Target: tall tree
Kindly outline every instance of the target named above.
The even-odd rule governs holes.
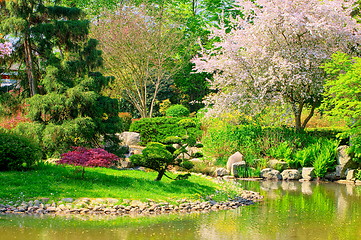
[[[273,0],[246,1],[238,0],[240,7],[244,12],[244,17],[231,19],[231,23],[238,27],[230,29],[223,25],[220,29],[213,29],[212,37],[220,40],[211,50],[204,49],[194,61],[199,72],[208,72],[214,74],[213,88],[218,90],[217,94],[210,96],[210,103],[214,104],[213,110],[208,113],[225,110],[229,107],[240,108],[246,106],[253,110],[260,109],[260,104],[271,101],[279,101],[291,105],[297,129],[305,128],[320,102],[325,74],[319,67],[321,63],[330,58],[331,54],[338,50],[351,52],[360,39],[359,27],[355,20],[350,17],[352,1],[346,2],[342,0],[333,1],[327,0],[323,1],[313,0],[307,1],[295,0],[291,1]],[[304,120],[300,118],[305,107],[310,107],[310,113]]]
[[[133,104],[140,114],[142,118],[147,117],[152,117],[155,105],[160,88],[170,79],[179,68],[182,61],[179,51],[183,44],[182,40],[183,36],[181,31],[171,23],[167,22],[162,9],[157,10],[157,15],[153,16],[147,15],[145,11],[141,8],[134,8],[129,7],[117,10],[116,14],[112,13],[108,13],[100,20],[96,24],[93,30],[94,36],[100,40],[102,49],[104,53],[104,57],[107,73],[115,77],[115,79],[111,85],[114,89],[116,94],[120,94]]]
[[[18,58],[19,63],[25,63],[25,67],[27,75],[28,87],[31,97],[38,93],[38,83],[43,73],[42,64],[47,62],[53,56],[53,52],[55,48],[61,53],[65,50],[79,48],[77,41],[84,38],[88,31],[87,27],[89,23],[85,20],[80,20],[82,13],[80,9],[74,8],[68,8],[56,6],[45,6],[42,0],[19,0],[15,1],[4,1],[0,3],[0,31],[5,35],[12,35],[14,42],[14,52],[13,56]]]
[[[72,146],[85,146],[89,147],[102,145],[101,138],[106,142],[110,139],[115,141],[114,134],[122,129],[118,114],[117,100],[102,96],[101,91],[109,82],[111,78],[104,76],[98,72],[103,63],[101,51],[97,49],[98,40],[88,38],[89,26],[89,21],[83,19],[83,14],[80,9],[45,5],[39,0],[16,1],[6,1],[6,5],[2,5],[2,29],[8,34],[13,34],[16,44],[14,53],[24,58],[30,84],[31,96],[27,101],[28,105],[28,117],[34,122],[23,124],[16,130],[23,134],[36,135],[45,152],[50,155],[57,154],[67,151]]]

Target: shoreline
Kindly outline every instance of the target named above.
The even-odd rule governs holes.
[[[153,201],[144,202],[126,200],[126,205],[121,204],[121,205],[116,204],[120,200],[112,198],[105,199],[101,198],[94,199],[86,198],[74,199],[68,198],[58,202],[47,203],[47,199],[24,202],[18,206],[4,205],[0,204],[0,215],[60,215],[103,215],[124,216],[135,215],[140,216],[183,213],[205,212],[235,209],[239,207],[251,205],[259,201],[264,197],[259,194],[261,193],[245,190],[244,190],[241,196],[225,201],[218,202],[211,200],[202,202],[201,200],[193,201],[184,199],[176,201],[176,204],[172,204],[167,202],[162,202],[158,203]]]

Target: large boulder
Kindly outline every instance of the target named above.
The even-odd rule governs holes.
[[[358,164],[354,161],[351,158],[347,152],[347,151],[349,147],[345,145],[342,145],[338,147],[337,151],[337,155],[336,162],[337,160],[336,172],[336,176],[340,178],[346,178],[346,171],[349,169],[354,169],[358,167]]]
[[[299,180],[302,176],[300,172],[296,169],[286,169],[288,170],[284,170],[281,174],[283,180]]]
[[[303,179],[308,181],[313,180],[313,179],[315,176],[314,172],[314,168],[312,167],[305,167],[303,168],[302,169],[302,177]]]
[[[239,152],[237,152],[235,153],[228,158],[227,165],[227,169],[230,173],[232,169],[232,165],[235,163],[244,161],[243,160],[243,155]]]
[[[247,167],[248,167],[245,161],[240,161],[242,162],[237,162],[232,165],[231,170],[231,174],[236,177],[242,177],[242,171],[247,171]]]
[[[131,146],[132,145],[138,145],[140,141],[140,134],[135,132],[123,132],[120,134],[118,134],[119,140],[121,141],[121,145]]]
[[[282,178],[282,177],[279,171],[271,168],[266,168],[261,171],[261,174],[260,174],[263,179],[268,180],[281,180]]]

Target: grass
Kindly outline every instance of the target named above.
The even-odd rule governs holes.
[[[178,199],[200,199],[212,194],[222,189],[222,186],[209,179],[199,176],[192,175],[188,180],[183,180],[175,181],[165,178],[158,182],[154,181],[157,174],[156,172],[145,172],[133,170],[117,170],[102,168],[87,168],[83,180],[79,173],[74,173],[74,167],[68,166],[45,165],[34,170],[22,172],[0,172],[0,203],[17,202],[27,201],[42,198],[50,198],[50,200],[58,201],[64,198],[115,198],[120,200],[124,199],[145,201],[148,200],[173,202]]]

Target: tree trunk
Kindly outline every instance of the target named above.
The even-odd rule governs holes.
[[[164,169],[159,171],[158,170],[158,175],[156,179],[154,180],[156,181],[160,181],[165,173],[166,170]]]
[[[30,96],[35,96],[33,95],[37,94],[37,89],[36,80],[34,76],[34,67],[33,63],[32,54],[30,43],[29,36],[25,36],[24,47],[25,52],[25,56],[26,70],[28,78],[30,92]]]
[[[315,109],[316,109],[316,103],[315,103],[311,105],[313,106],[312,107],[311,110],[309,114],[303,122],[302,124],[302,128],[304,129],[311,118],[313,117]]]
[[[305,104],[301,103],[297,105],[296,103],[292,103],[292,107],[294,115],[295,121],[295,126],[296,130],[301,130],[303,129],[301,119],[302,112],[303,106]]]

